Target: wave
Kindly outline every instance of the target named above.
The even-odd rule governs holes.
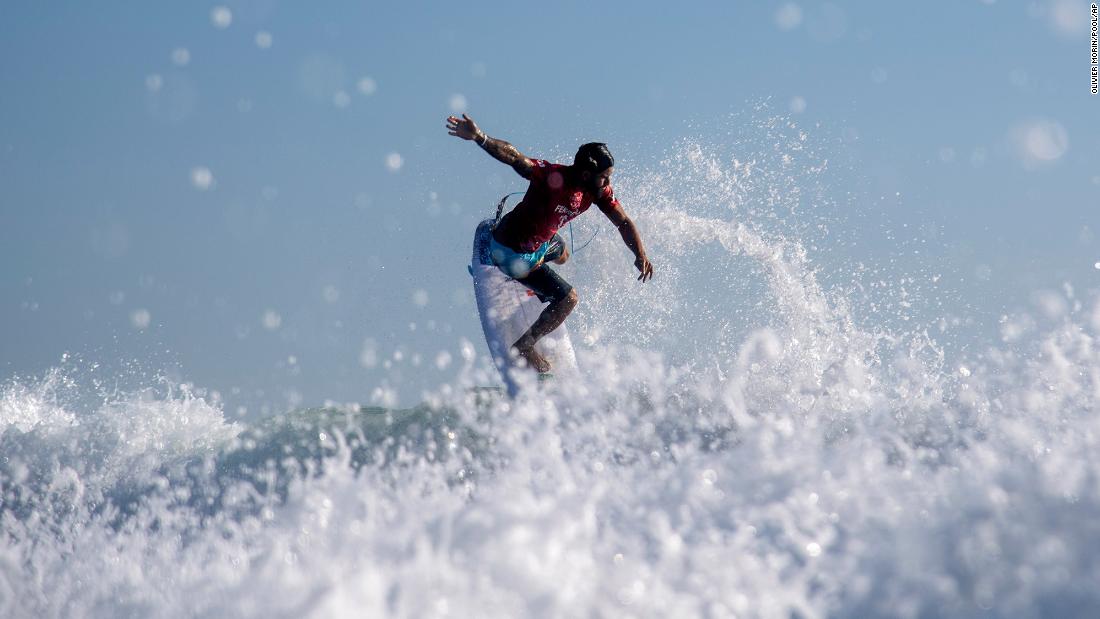
[[[586,308],[576,319],[582,379],[545,385],[512,401],[486,389],[492,369],[476,358],[420,405],[409,409],[342,407],[300,410],[252,423],[227,421],[215,396],[162,380],[135,391],[108,392],[64,365],[43,377],[10,379],[0,397],[0,616],[328,617],[333,616],[1086,617],[1100,605],[1097,587],[1100,495],[1100,297],[1067,289],[1037,315],[1005,316],[999,343],[977,353],[951,353],[922,324],[898,331],[887,324],[898,316],[855,318],[856,287],[823,287],[805,242],[785,221],[752,214],[748,204],[794,182],[775,175],[792,142],[773,152],[777,162],[759,158],[757,171],[689,145],[655,174],[636,173],[632,193],[663,275],[640,297],[621,282],[622,257],[611,244],[594,244],[584,257],[597,267],[582,277]],[[800,202],[785,190],[776,209],[799,219]],[[691,342],[690,354],[676,354],[671,341]],[[686,179],[690,195],[680,195],[671,178]]]

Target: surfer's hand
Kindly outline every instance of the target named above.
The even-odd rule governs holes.
[[[447,128],[450,135],[459,137],[466,140],[472,140],[483,134],[472,118],[463,113],[462,120],[453,115],[447,118]]]
[[[653,266],[645,255],[637,257],[635,261],[635,267],[639,270],[640,274],[637,280],[644,282],[648,281],[653,275]]]

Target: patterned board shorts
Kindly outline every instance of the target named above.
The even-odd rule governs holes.
[[[506,274],[533,291],[542,302],[553,302],[565,298],[572,291],[573,287],[545,263],[560,257],[564,247],[564,242],[558,234],[552,239],[544,243],[534,252],[520,253],[500,243],[490,236],[489,254],[492,262]]]

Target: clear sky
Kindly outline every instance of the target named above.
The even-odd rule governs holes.
[[[1100,289],[1100,99],[1089,92],[1089,3],[1076,1],[804,2],[409,3],[175,2],[50,3],[7,0],[0,5],[0,377],[43,373],[69,351],[92,363],[162,372],[220,392],[231,410],[368,400],[374,387],[386,381],[407,405],[453,373],[462,337],[482,347],[466,269],[471,231],[502,193],[524,189],[523,181],[470,145],[445,135],[444,118],[467,110],[490,135],[509,140],[529,155],[565,161],[583,141],[607,141],[620,160],[616,185],[627,212],[646,207],[629,189],[687,141],[738,154],[737,134],[776,114],[794,122],[837,171],[822,180],[835,242],[814,245],[824,265],[897,260],[899,246],[922,246],[921,265],[949,275],[925,294],[984,323],[1067,281],[1082,291]]]

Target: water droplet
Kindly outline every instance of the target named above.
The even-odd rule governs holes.
[[[439,370],[443,370],[447,368],[450,364],[452,360],[452,357],[450,353],[446,351],[440,351],[436,356],[435,361],[435,365]]]
[[[143,308],[140,308],[133,311],[130,316],[131,323],[133,327],[139,330],[145,330],[149,325],[151,321],[151,315],[149,311]]]
[[[369,338],[365,340],[359,356],[360,365],[367,369],[372,369],[378,365],[378,355],[376,342],[372,339]]]
[[[394,152],[387,155],[385,161],[385,165],[388,170],[392,172],[396,172],[402,168],[404,163],[403,158],[399,153]]]
[[[281,325],[281,316],[276,312],[268,308],[261,317],[261,323],[265,329],[272,330],[272,331],[278,329]]]
[[[781,6],[776,12],[774,16],[775,23],[781,30],[788,31],[797,28],[801,23],[803,19],[803,13],[800,6],[792,2],[788,2]]]
[[[230,9],[224,6],[217,6],[212,9],[210,16],[212,24],[219,29],[224,29],[229,27],[232,22],[232,13]]]
[[[202,191],[208,190],[213,186],[214,180],[211,170],[204,166],[197,166],[191,170],[191,182],[194,187]]]
[[[357,86],[360,93],[366,96],[372,96],[377,90],[377,83],[372,77],[363,77],[358,82]]]
[[[191,58],[189,50],[183,47],[172,50],[171,57],[172,62],[178,66],[185,66],[189,64]]]

